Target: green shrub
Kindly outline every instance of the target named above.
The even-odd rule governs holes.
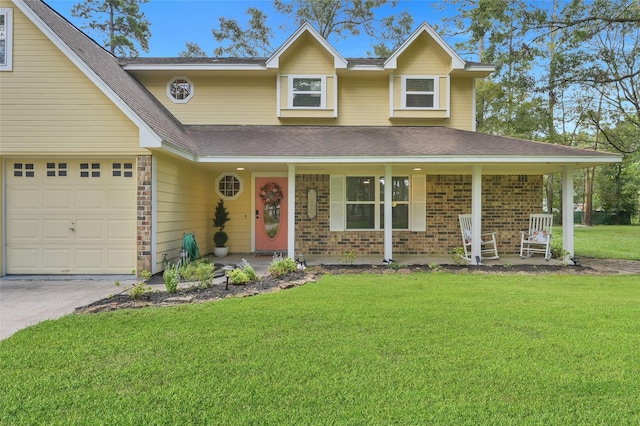
[[[269,266],[268,270],[271,276],[275,277],[279,277],[288,273],[297,271],[297,264],[293,259],[289,258],[275,258]]]
[[[201,259],[184,267],[180,270],[180,274],[185,281],[193,282],[197,281],[201,287],[209,287],[213,283],[215,267],[211,262]]]
[[[146,270],[141,272],[140,277],[141,280],[131,286],[124,289],[127,293],[131,299],[139,299],[147,293],[152,291],[151,287],[146,284],[153,274]],[[117,287],[121,286],[119,281],[115,283]]]
[[[254,268],[244,259],[242,259],[241,263],[230,273],[229,278],[232,284],[245,284],[251,281],[259,280]]]
[[[339,258],[339,262],[345,264],[353,264],[355,260],[356,256],[355,252],[352,250],[345,250]]]
[[[248,274],[242,269],[238,268],[235,268],[234,270],[229,273],[229,279],[232,284],[239,285],[243,285],[251,281]]]
[[[170,293],[176,293],[178,285],[180,281],[180,270],[177,265],[168,264],[163,274],[163,278],[165,283],[166,290]]]

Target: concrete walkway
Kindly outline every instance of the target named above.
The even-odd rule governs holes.
[[[0,340],[5,339],[19,330],[49,319],[55,319],[74,312],[76,308],[81,307],[123,291],[125,287],[136,283],[136,278],[132,275],[124,276],[12,276],[0,278]],[[640,261],[627,261],[584,259],[581,264],[603,273],[615,274],[617,273],[640,274]],[[252,254],[232,255],[216,261],[228,265],[235,265],[244,258],[253,266],[259,276],[265,275],[272,260],[272,256],[256,256]],[[523,264],[536,264],[540,265],[559,264],[557,260],[546,261],[540,256],[524,259],[514,256],[504,256],[499,259],[487,261],[486,265]],[[452,264],[451,257],[429,258],[422,256],[399,256],[395,261],[402,264]],[[321,257],[309,256],[305,258],[308,265],[334,264],[340,263],[338,257]],[[383,265],[381,257],[356,257],[353,263],[364,264]],[[155,290],[164,290],[164,284],[156,284],[151,286]],[[217,278],[216,283],[222,283],[225,278]],[[119,287],[115,286],[116,281],[121,282]]]

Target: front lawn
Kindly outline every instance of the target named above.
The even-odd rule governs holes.
[[[402,424],[590,424],[640,424],[640,320],[640,287],[636,276],[530,275],[500,275],[417,273],[406,275],[325,275],[318,283],[247,299],[229,299],[215,303],[66,317],[22,330],[0,344],[0,424]]]
[[[631,226],[602,225],[591,227],[578,227],[574,228],[574,238],[575,252],[578,257],[582,256],[587,257],[610,259],[640,260],[640,226]],[[562,242],[562,227],[554,227],[553,243],[554,251],[561,252]]]

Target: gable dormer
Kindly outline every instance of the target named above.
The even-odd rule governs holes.
[[[278,118],[337,118],[337,91],[338,85],[336,73],[336,69],[343,69],[347,67],[347,62],[310,24],[305,23],[266,61],[266,68],[278,68],[277,85],[277,110]]]
[[[390,118],[397,118],[440,119],[451,117],[451,75],[455,70],[465,70],[465,63],[428,24],[424,23],[385,61],[384,68],[390,70]]]

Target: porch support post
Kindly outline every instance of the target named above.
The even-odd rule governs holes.
[[[295,221],[296,217],[295,212],[296,200],[295,193],[296,195],[295,180],[296,175],[295,170],[295,165],[291,164],[288,164],[288,189],[287,197],[288,203],[287,207],[288,215],[288,230],[288,240],[287,245],[288,257],[292,259],[296,259],[295,252]]]
[[[470,264],[475,265],[482,264],[477,260],[481,258],[481,236],[482,232],[481,227],[482,205],[482,169],[480,165],[474,165],[472,168],[472,234],[471,260]]]
[[[563,250],[567,258],[563,259],[563,262],[570,262],[570,258],[574,256],[574,227],[573,204],[574,191],[573,174],[574,169],[572,165],[563,166],[562,173],[562,218],[563,240]]]
[[[384,201],[384,259],[393,259],[393,243],[392,236],[393,238],[392,221],[392,165],[385,165],[385,170]]]

